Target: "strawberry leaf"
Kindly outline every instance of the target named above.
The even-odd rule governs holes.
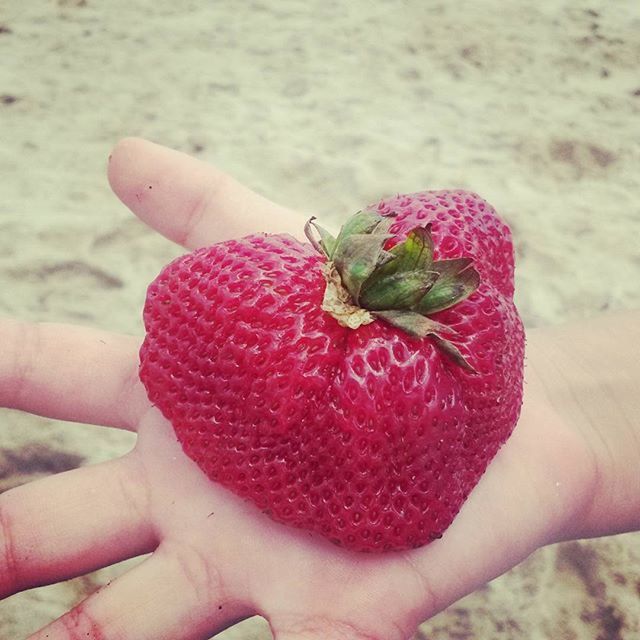
[[[392,273],[372,283],[368,282],[368,287],[362,291],[358,299],[358,304],[370,310],[382,310],[386,309],[405,310],[410,310],[421,300],[437,279],[438,274],[430,271],[415,271]]]
[[[304,228],[305,235],[317,251],[330,259],[335,249],[336,243],[336,239],[326,230],[315,222],[315,217],[311,217],[307,222]],[[316,230],[320,237],[320,242],[315,238],[312,231],[312,228]]]
[[[384,234],[367,235],[362,233],[345,237],[337,247],[333,256],[333,262],[341,277],[343,284],[349,292],[354,301],[359,299],[361,286],[371,275],[377,267],[392,258],[391,254],[383,250],[383,246],[388,236]]]
[[[415,312],[390,310],[392,311],[374,311],[373,315],[382,319],[392,325],[417,338],[431,337],[440,349],[460,366],[470,372],[477,371],[469,364],[455,344],[443,336],[447,334],[455,336],[456,332],[450,327]]]
[[[313,246],[328,259],[323,269],[327,285],[322,308],[333,316],[341,325],[354,329],[373,321],[375,316],[416,337],[432,336],[439,348],[461,366],[469,370],[473,370],[455,345],[443,336],[456,332],[426,316],[452,306],[465,299],[477,289],[481,278],[469,258],[434,261],[434,244],[431,234],[431,225],[413,228],[404,240],[387,251],[384,244],[393,236],[389,232],[393,218],[370,211],[360,211],[346,221],[336,238],[314,222],[314,217],[306,223],[305,232]],[[319,241],[314,237],[313,229],[320,235]]]
[[[424,296],[439,277],[438,273],[430,270],[433,253],[433,242],[428,228],[417,227],[410,232],[405,241],[392,248],[389,252],[391,259],[376,268],[362,285],[357,303],[370,310],[385,309],[412,309]]]
[[[460,258],[435,262],[430,266],[439,275],[434,284],[416,306],[416,311],[428,315],[448,308],[462,301],[468,297],[478,288],[480,281],[480,276],[473,266],[470,258]]]
[[[335,260],[340,253],[344,251],[340,246],[350,237],[356,235],[384,236],[384,240],[388,238],[388,230],[391,224],[391,220],[380,216],[376,213],[369,211],[360,211],[348,219],[343,226],[338,234],[334,248],[328,259]]]

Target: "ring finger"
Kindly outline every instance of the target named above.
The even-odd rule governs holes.
[[[119,459],[62,473],[12,489],[0,495],[0,599],[27,588],[61,581],[151,551],[157,544],[155,533],[150,523],[143,471],[133,452]]]

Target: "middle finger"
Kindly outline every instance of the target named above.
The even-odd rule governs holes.
[[[0,405],[56,419],[102,425],[134,430],[141,415],[150,405],[137,374],[139,339],[98,330],[70,325],[47,323],[32,323],[0,319]]]

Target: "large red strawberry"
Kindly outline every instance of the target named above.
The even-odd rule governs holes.
[[[186,454],[211,478],[254,503],[275,520],[314,531],[352,550],[377,551],[417,547],[441,536],[517,422],[522,398],[524,334],[513,300],[513,251],[509,229],[481,197],[462,191],[433,191],[391,198],[350,218],[335,239],[311,220],[306,229],[310,244],[301,243],[289,236],[258,234],[200,249],[169,264],[149,287],[144,314],[147,335],[141,350],[140,376],[151,400],[171,422]]]

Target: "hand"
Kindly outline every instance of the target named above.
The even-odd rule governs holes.
[[[37,585],[53,583],[141,554],[152,553],[139,564],[33,636],[32,640],[206,639],[243,618],[256,614],[266,616],[277,640],[368,639],[401,640],[410,637],[420,622],[515,565],[538,547],[561,538],[586,504],[595,476],[587,441],[556,414],[532,368],[528,369],[524,408],[516,431],[497,456],[443,538],[421,549],[375,556],[345,551],[307,532],[279,525],[223,488],[209,481],[181,450],[167,421],[150,405],[137,377],[139,339],[68,326],[28,324],[1,322],[0,404],[51,417],[138,431],[134,449],[120,459],[67,472],[7,491],[0,496],[0,598]],[[300,236],[305,219],[252,193],[221,172],[184,155],[137,139],[121,141],[110,158],[109,177],[115,193],[144,221],[170,239],[190,249],[256,231],[287,232]]]

